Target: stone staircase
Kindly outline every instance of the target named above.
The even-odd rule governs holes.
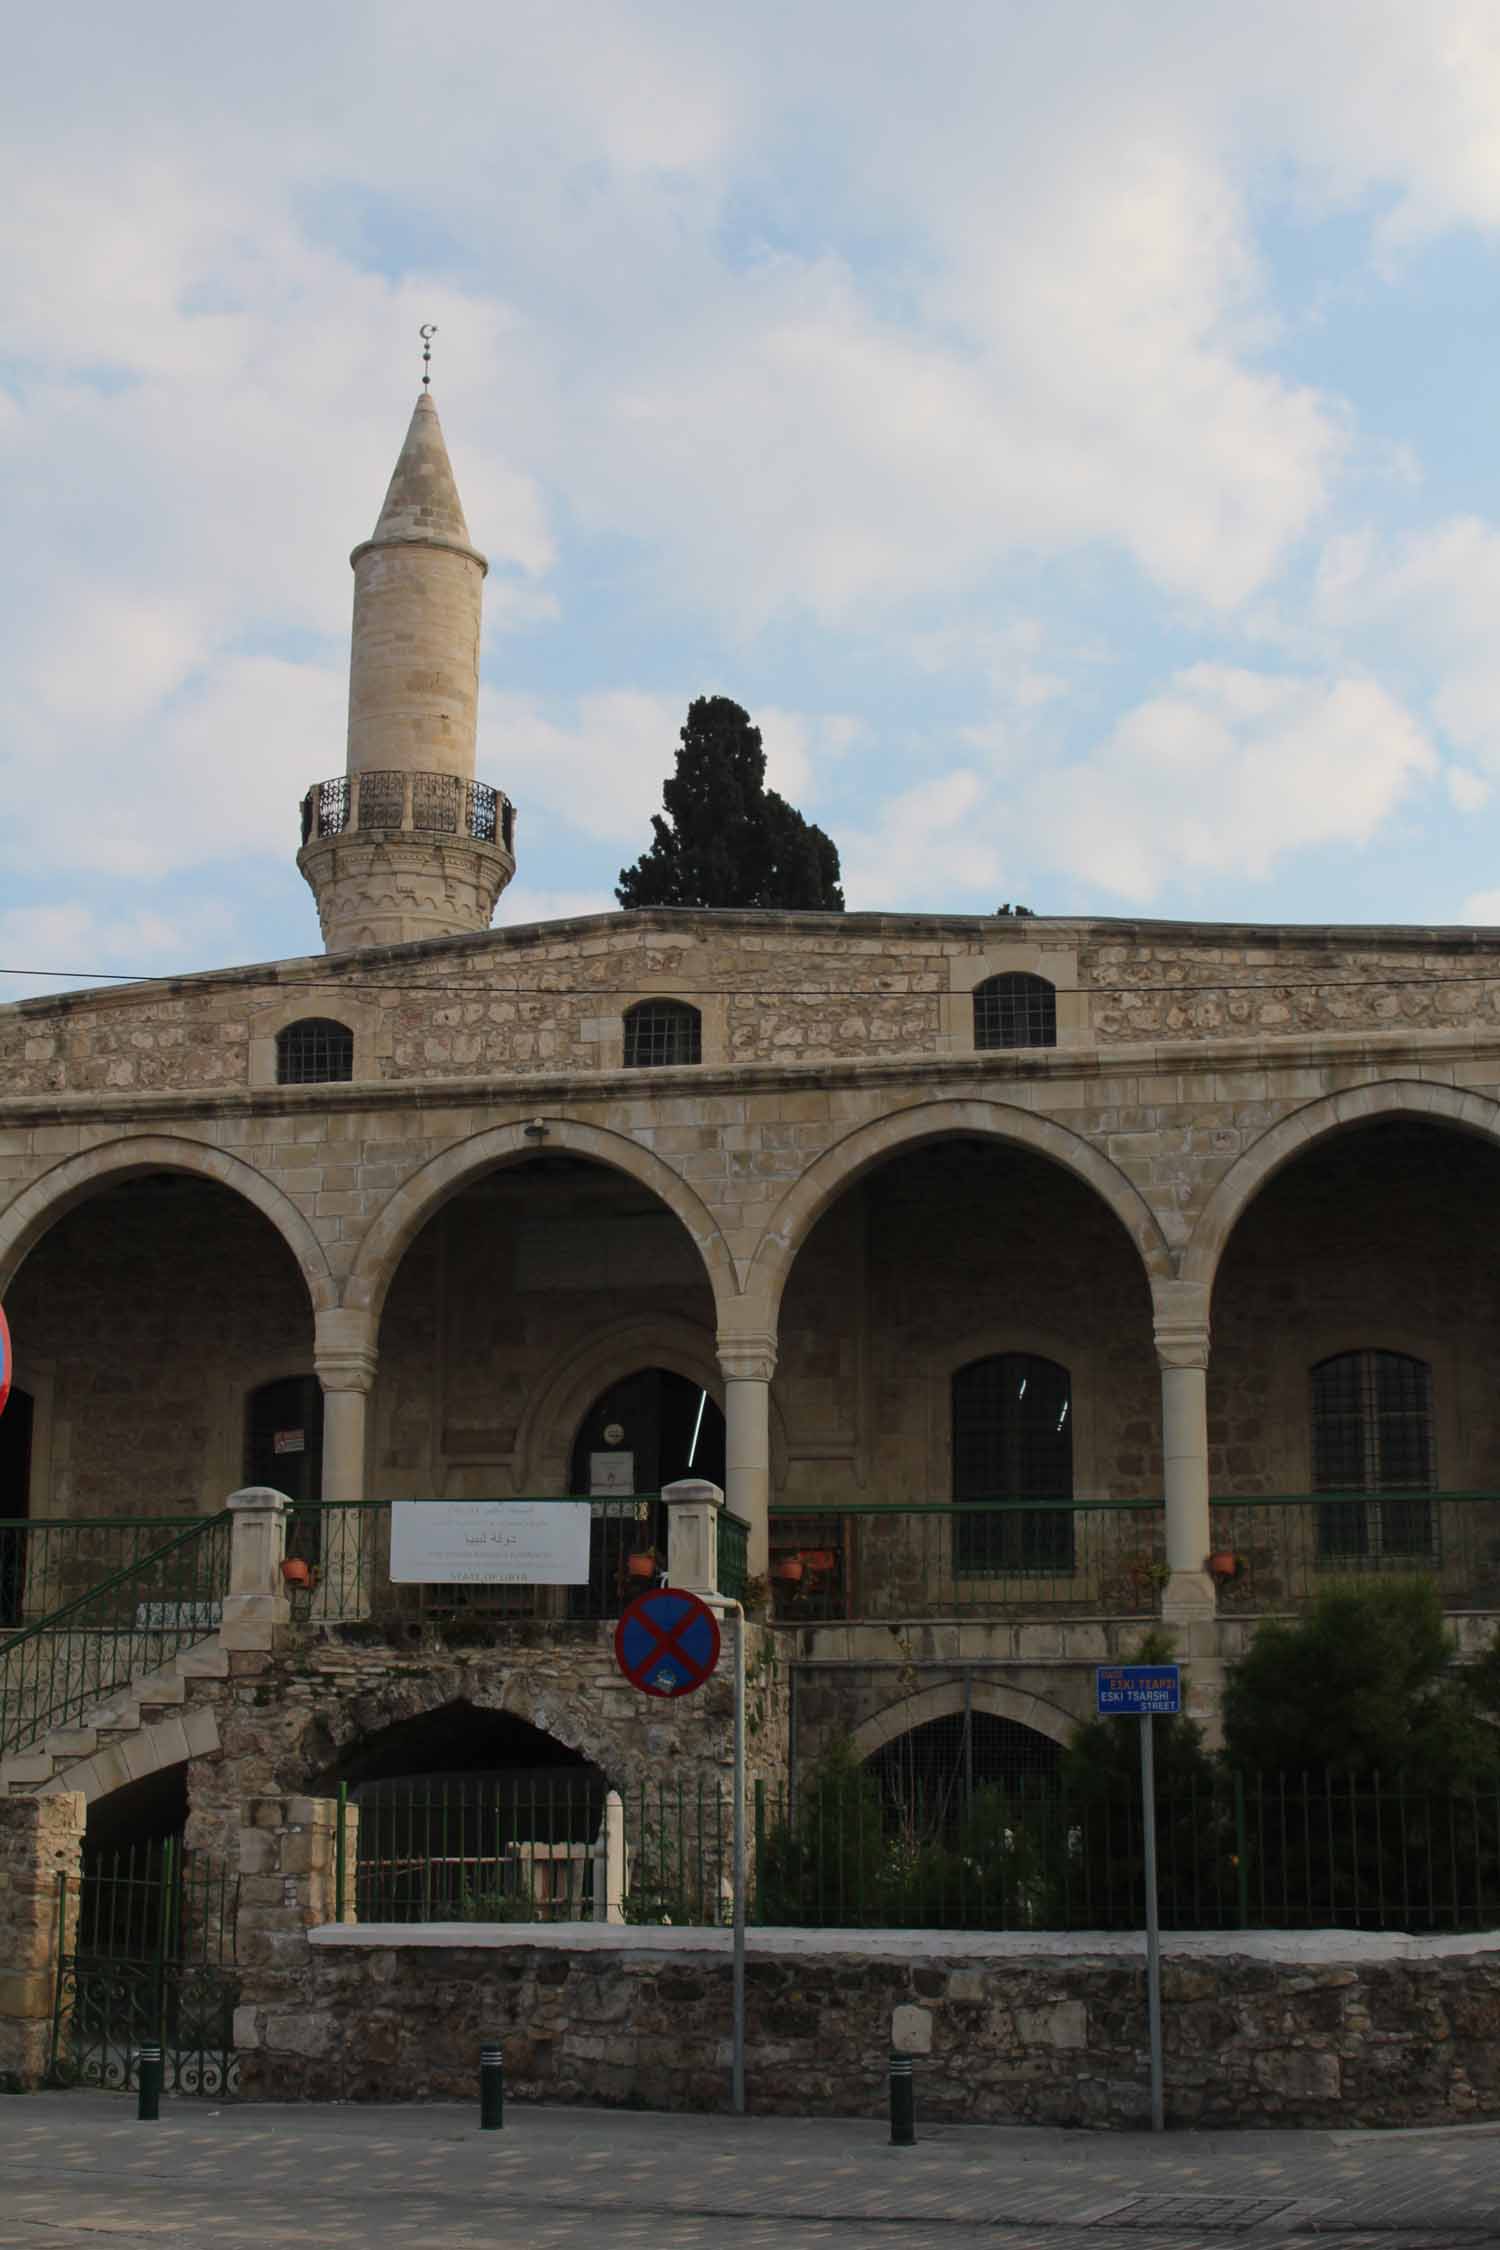
[[[119,1689],[82,1713],[76,1722],[50,1730],[37,1742],[0,1759],[0,1795],[44,1795],[60,1789],[79,1790],[90,1800],[166,1767],[218,1750],[218,1719],[211,1703],[190,1698],[191,1682],[227,1679],[230,1671],[230,1651],[217,1636],[178,1652],[167,1664]]]

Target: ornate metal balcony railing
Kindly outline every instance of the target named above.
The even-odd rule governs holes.
[[[302,842],[377,829],[429,835],[464,836],[514,852],[515,807],[503,792],[486,783],[438,773],[412,773],[395,769],[372,769],[353,776],[338,776],[312,785],[301,802]]]

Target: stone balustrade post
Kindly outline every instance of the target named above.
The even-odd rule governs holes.
[[[674,1586],[710,1598],[718,1594],[718,1516],[724,1505],[724,1491],[707,1479],[684,1478],[663,1487],[661,1497],[668,1508],[668,1580]]]
[[[594,1849],[595,1862],[593,1917],[596,1923],[623,1925],[626,1864],[623,1802],[619,1792],[612,1790],[606,1794],[601,1825]]]
[[[718,1356],[725,1383],[726,1455],[726,1499],[729,1510],[747,1524],[749,1530],[747,1567],[751,1576],[766,1576],[769,1566],[770,1433],[769,1392],[776,1359],[776,1337],[770,1333],[721,1333],[718,1339]]]
[[[1163,1594],[1163,1616],[1189,1622],[1214,1612],[1215,1592],[1207,1567],[1210,1536],[1207,1406],[1206,1382],[1210,1348],[1207,1289],[1195,1283],[1158,1283],[1155,1328],[1156,1351],[1161,1378],[1166,1555],[1170,1576]]]
[[[71,1952],[78,1908],[82,1842],[87,1802],[82,1792],[62,1791],[42,1797],[0,1796],[0,2094],[33,2091],[43,2084],[49,2067],[60,1958]],[[59,2022],[66,2029],[67,1994]]]
[[[275,1630],[289,1622],[290,1610],[280,1568],[285,1553],[286,1519],[292,1504],[287,1496],[269,1487],[246,1487],[228,1497],[227,1505],[231,1518],[230,1588],[223,1602],[220,1640],[229,1649],[268,1650],[274,1645]]]

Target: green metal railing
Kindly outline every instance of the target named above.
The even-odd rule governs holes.
[[[1229,1495],[1211,1500],[1211,1545],[1221,1613],[1255,1614],[1302,1607],[1333,1581],[1382,1574],[1418,1574],[1435,1579],[1447,1610],[1500,1609],[1500,1493],[1478,1490],[1447,1492],[1330,1493],[1281,1495]]]
[[[723,1507],[717,1511],[717,1589],[729,1599],[744,1602],[748,1581],[748,1557],[749,1525]]]
[[[58,1968],[53,1992],[50,2076],[55,2084],[123,2088],[134,2084],[142,2040],[162,2043],[168,2091],[218,2098],[236,2089],[232,2018],[240,1990],[234,1961],[238,1880],[228,1870],[170,1839],[87,1856],[81,1877],[60,1874],[57,1879]]]
[[[335,1852],[337,1919],[367,1922],[554,1922],[587,1919],[593,1915],[607,1787],[595,1773],[576,1768],[540,1769],[504,1778],[463,1774],[363,1783],[351,1793],[358,1812],[358,1842],[352,1865],[345,1850]],[[350,1793],[341,1788],[339,1835]]]
[[[774,1615],[782,1621],[1059,1614],[1143,1617],[1154,1614],[1165,1569],[1165,1517],[1161,1502],[1075,1502],[1008,1500],[911,1506],[868,1503],[850,1507],[773,1507],[770,1512],[770,1575]]]
[[[605,1500],[553,1495],[515,1496],[559,1500],[591,1510],[589,1574],[586,1584],[569,1587],[480,1585],[394,1584],[389,1577],[391,1501],[299,1503],[288,1522],[287,1557],[305,1567],[308,1582],[290,1588],[294,1619],[315,1623],[370,1619],[389,1622],[433,1620],[451,1636],[471,1620],[477,1630],[505,1620],[587,1623],[616,1618],[630,1600],[659,1580],[667,1565],[667,1511],[656,1495]]]
[[[200,1514],[148,1518],[56,1519],[37,1518],[0,1520],[0,1630],[15,1629],[37,1622],[159,1548],[174,1531],[190,1528],[203,1520]]]
[[[932,1806],[892,1800],[873,1773],[852,1763],[811,1773],[796,1792],[758,1781],[749,1804],[750,1919],[771,1926],[1002,1930],[1135,1930],[1143,1927],[1145,1850],[1138,1792],[1110,1785],[1069,1793],[1043,1776],[977,1786]],[[732,1917],[732,1797],[715,1785],[663,1779],[609,1800],[599,1779],[573,1770],[499,1780],[466,1777],[367,1784],[359,1791],[359,1845],[341,1896],[341,1917],[372,1921],[540,1922],[604,1917],[599,1885],[607,1820],[619,1819],[625,1882],[617,1916],[628,1923],[723,1927]],[[1379,1776],[1220,1773],[1207,1782],[1158,1793],[1156,1841],[1162,1924],[1169,1929],[1310,1928],[1423,1931],[1489,1928],[1500,1922],[1500,1784],[1456,1794]]]
[[[229,1580],[231,1525],[226,1511],[197,1521],[49,1615],[21,1631],[0,1648],[0,1753],[21,1749],[169,1661],[179,1651],[215,1634]]]

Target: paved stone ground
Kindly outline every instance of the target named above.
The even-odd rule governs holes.
[[[731,2119],[509,2106],[502,2134],[480,2134],[474,2110],[452,2106],[312,2107],[165,2102],[158,2124],[138,2124],[133,2097],[66,2093],[0,2103],[0,2250],[279,2250],[290,2244],[346,2250],[746,2250],[1164,2250],[1481,2250],[1500,2245],[1500,2126],[1390,2133],[1217,2133],[1144,2136],[958,2126],[930,2128],[915,2149],[892,2150],[884,2127],[862,2122]]]

